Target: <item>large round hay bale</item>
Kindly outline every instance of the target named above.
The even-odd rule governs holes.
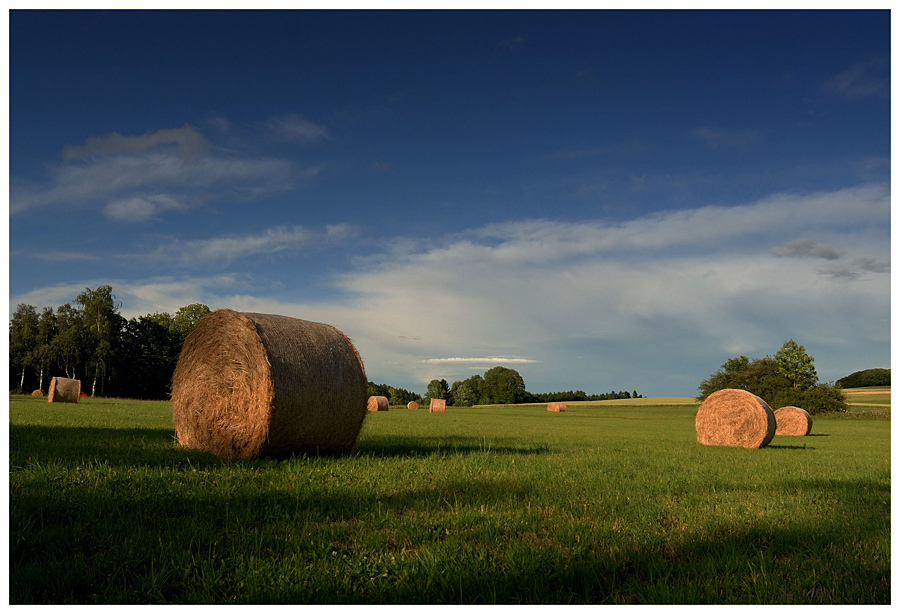
[[[366,414],[367,380],[361,359],[349,339],[333,326],[283,316],[240,312],[224,309],[205,315],[186,338],[172,381],[172,408],[178,442],[183,446],[207,451],[222,457],[247,459],[263,456],[281,456],[296,452],[343,453],[354,447]]]
[[[69,403],[78,403],[81,391],[80,384],[80,380],[60,377],[53,377],[51,381],[48,393],[48,403],[55,403],[60,402]]]
[[[811,432],[812,424],[812,420],[810,414],[805,410],[801,408],[793,406],[786,406],[774,411],[774,415],[776,422],[776,435],[805,436]]]
[[[698,441],[705,445],[728,446],[750,448],[760,448],[766,446],[772,439],[775,433],[776,425],[774,414],[766,402],[749,392],[737,389],[724,389],[711,394],[699,407],[696,418],[696,428]]]
[[[43,397],[44,395],[43,391],[39,389],[35,390],[31,393],[31,396],[36,397]]]
[[[566,404],[561,402],[555,402],[548,405],[548,411],[553,412],[566,412]]]
[[[430,399],[429,413],[445,413],[446,401],[442,399]]]
[[[389,402],[387,397],[381,396],[369,396],[367,404],[367,411],[389,411]]]
[[[412,401],[407,404],[407,408],[410,409],[418,409],[419,407],[418,403],[414,401]]]

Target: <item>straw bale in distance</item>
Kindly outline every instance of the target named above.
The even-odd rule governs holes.
[[[432,413],[445,413],[446,401],[442,399],[431,399],[430,403],[429,412]]]
[[[812,424],[812,420],[810,414],[805,410],[801,408],[793,406],[786,406],[774,411],[774,415],[776,422],[776,435],[805,436],[811,432]]]
[[[389,411],[389,402],[387,397],[382,396],[370,396],[367,403],[367,411]]]
[[[548,404],[548,411],[553,412],[565,412],[567,408],[565,403],[557,402]]]
[[[407,408],[410,409],[418,409],[419,407],[418,403],[414,401],[412,401],[407,404]]]
[[[205,315],[185,340],[172,381],[172,406],[177,438],[182,446],[208,451],[220,457],[248,459],[264,456],[282,456],[295,452],[343,453],[354,448],[366,414],[367,382],[362,361],[349,339],[333,326],[277,315],[245,313],[224,309]]]
[[[31,394],[31,396],[36,397],[43,397],[44,395],[42,391],[43,390],[38,389],[36,390],[34,390]]]
[[[750,448],[761,448],[769,444],[775,434],[776,426],[774,414],[766,402],[748,391],[736,389],[724,389],[711,394],[699,407],[696,418],[696,428],[698,441],[705,445],[728,446]]]
[[[48,403],[62,402],[69,403],[78,403],[81,391],[80,384],[80,380],[58,377],[53,377],[50,384],[48,395]]]

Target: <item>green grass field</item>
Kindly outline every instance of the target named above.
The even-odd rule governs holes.
[[[444,415],[397,408],[368,415],[355,453],[342,457],[295,457],[287,460],[227,461],[176,446],[169,403],[87,399],[76,405],[48,404],[45,399],[10,395],[10,487],[9,598],[11,603],[97,603],[526,604],[608,603],[885,604],[890,602],[890,421],[815,417],[810,437],[777,437],[761,451],[698,445],[693,422],[696,404],[569,404],[567,413],[548,413],[545,407],[449,408]]]

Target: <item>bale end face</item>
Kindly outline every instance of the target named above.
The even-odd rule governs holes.
[[[80,386],[80,380],[76,380],[68,378],[54,377],[51,381],[48,393],[48,403],[55,403],[62,402],[67,403],[78,403],[81,391]]]
[[[803,436],[807,436],[811,432],[812,424],[812,420],[810,414],[805,410],[801,408],[793,406],[788,406],[777,409],[774,413],[776,422],[776,435]]]
[[[407,403],[407,408],[410,409],[418,409],[419,407],[418,403],[414,401]]]
[[[429,409],[429,413],[445,413],[446,401],[442,399],[431,399]]]
[[[370,396],[367,402],[367,411],[389,411],[389,402],[387,397],[381,396]]]
[[[770,407],[760,398],[745,390],[733,389],[724,389],[711,394],[699,407],[695,423],[698,441],[704,445],[752,448],[761,448],[769,444],[775,434],[776,426],[775,417]]]

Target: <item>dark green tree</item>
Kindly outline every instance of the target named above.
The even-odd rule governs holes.
[[[450,393],[450,387],[445,379],[438,380],[434,378],[428,385],[426,392],[426,397],[429,399],[442,399],[446,401],[448,405],[452,405],[452,397]]]
[[[81,359],[84,352],[84,338],[83,315],[81,311],[67,303],[58,307],[56,312],[57,332],[56,336],[51,343],[53,358],[57,365],[62,368],[64,374],[71,379],[76,379],[76,367],[80,365]]]
[[[528,395],[523,378],[516,370],[501,366],[497,366],[485,372],[482,386],[480,404],[514,404],[524,402]]]
[[[76,302],[82,307],[87,367],[93,378],[91,397],[96,395],[98,381],[101,386],[101,394],[106,375],[115,359],[124,319],[119,315],[119,306],[112,292],[112,286],[104,285],[94,290],[87,288],[76,297]]]
[[[807,354],[804,346],[798,344],[791,339],[785,342],[781,349],[775,355],[775,359],[778,363],[780,373],[790,381],[793,388],[801,390],[808,390],[817,384],[818,380],[817,374],[813,363],[815,359]]]
[[[53,363],[53,352],[52,343],[58,332],[56,315],[51,307],[44,307],[38,319],[37,332],[37,344],[34,352],[33,361],[34,367],[38,373],[38,389],[43,390],[43,383],[44,375],[50,368]]]
[[[38,315],[35,307],[31,305],[20,303],[12,316],[10,323],[10,343],[9,348],[10,364],[20,370],[20,380],[18,386],[18,391],[23,393],[26,369],[31,366],[34,360],[34,354],[38,344]]]
[[[890,369],[880,368],[873,368],[855,372],[847,376],[836,381],[836,384],[844,388],[854,388],[876,386],[891,386],[891,378]]]

